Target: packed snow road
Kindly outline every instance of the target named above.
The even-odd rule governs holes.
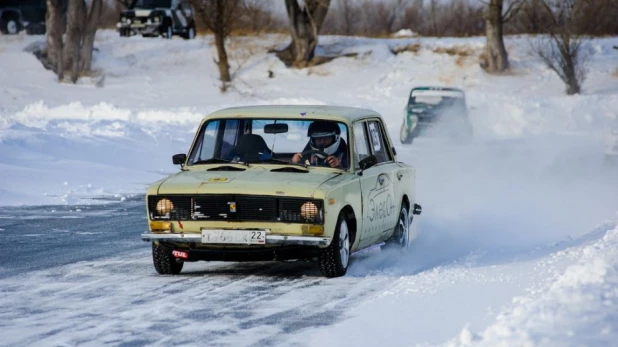
[[[208,341],[208,345],[264,345],[287,344],[285,336],[302,329],[330,325],[345,318],[347,310],[390,282],[388,276],[366,277],[359,272],[379,271],[385,265],[374,261],[373,270],[365,269],[342,279],[331,281],[322,278],[315,264],[306,262],[266,263],[188,263],[180,276],[159,276],[153,269],[148,244],[138,238],[146,224],[143,197],[112,204],[75,207],[59,206],[4,208],[0,210],[0,227],[3,237],[0,241],[0,287],[2,291],[0,325],[13,331],[4,341],[9,345],[76,345],[80,344],[165,345]],[[354,257],[361,265],[366,255]],[[370,255],[377,259],[380,251]]]
[[[607,215],[617,188],[610,184],[613,173],[596,166],[594,156],[584,150],[576,151],[554,139],[549,146],[532,142],[448,146],[420,140],[414,147],[399,148],[400,157],[425,169],[418,172],[418,192],[425,211],[415,222],[422,234],[406,256],[397,258],[376,250],[354,255],[347,276],[335,279],[323,279],[314,262],[261,263],[189,262],[178,276],[159,276],[152,266],[149,244],[139,239],[146,226],[143,196],[101,205],[0,207],[0,328],[11,331],[1,342],[9,346],[40,345],[206,345],[287,346],[359,344],[372,346],[383,342],[394,346],[420,343],[443,344],[466,327],[481,329],[492,323],[500,308],[577,261],[576,253],[562,251],[600,240],[615,224],[597,225]]]

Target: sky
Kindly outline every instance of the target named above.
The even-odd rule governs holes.
[[[170,159],[175,153],[186,153],[200,120],[212,111],[231,106],[278,104],[308,104],[353,106],[373,109],[382,114],[401,160],[417,168],[417,197],[424,210],[414,223],[421,235],[408,256],[393,263],[376,254],[358,256],[345,277],[331,280],[300,278],[281,285],[281,300],[269,299],[253,310],[259,316],[296,309],[311,315],[316,302],[325,310],[343,311],[341,318],[331,324],[269,335],[270,329],[287,331],[280,321],[268,328],[238,330],[236,336],[255,342],[266,336],[277,336],[290,345],[326,346],[383,344],[397,346],[520,346],[609,345],[618,339],[618,169],[605,161],[604,148],[611,124],[618,116],[618,74],[615,49],[618,38],[594,38],[585,49],[590,56],[588,74],[581,95],[566,96],[561,80],[529,51],[533,37],[515,36],[506,39],[512,70],[503,76],[488,75],[479,68],[477,58],[484,46],[484,38],[379,38],[320,36],[317,55],[358,54],[306,69],[287,69],[268,49],[285,46],[289,39],[285,34],[231,38],[227,45],[234,80],[228,92],[220,93],[211,36],[205,36],[189,41],[119,37],[115,31],[99,31],[95,39],[94,74],[74,84],[58,83],[52,72],[46,71],[28,50],[43,43],[43,36],[0,36],[0,211],[27,206],[90,206],[127,204],[144,194],[147,185],[179,170]],[[148,249],[144,248],[132,258],[136,265],[123,275],[114,269],[128,260],[126,255],[112,253],[108,258],[66,265],[47,271],[33,271],[18,277],[0,278],[3,326],[10,329],[7,345],[21,345],[37,342],[55,345],[100,344],[109,341],[100,334],[88,334],[90,324],[100,321],[119,339],[127,334],[113,320],[135,326],[136,337],[149,336],[150,344],[165,344],[170,340],[128,317],[148,317],[147,309],[135,304],[130,295],[143,295],[167,280],[153,275]],[[424,138],[404,146],[397,141],[409,89],[422,85],[445,85],[465,90],[475,139],[466,145],[456,145],[442,138]],[[245,268],[226,264],[196,263],[187,265],[191,283],[208,286],[209,270],[230,267],[242,273]],[[189,332],[198,337],[185,343],[197,345],[201,332],[196,319],[176,317],[188,325],[172,332]],[[420,51],[392,55],[390,47],[420,42]],[[231,292],[245,288],[229,284],[230,276],[213,274],[213,285],[230,285]],[[73,277],[89,273],[80,289],[70,290]],[[109,307],[122,304],[128,314],[120,317],[110,314]],[[253,274],[256,267],[246,267],[247,276],[260,283],[270,280]],[[238,345],[240,340],[227,336],[215,340],[222,345]],[[40,304],[53,308],[54,318],[33,309]],[[231,316],[220,322],[224,327],[237,325],[243,320]],[[30,319],[15,319],[25,308],[33,311]],[[45,276],[59,276],[62,284],[49,285]],[[106,281],[105,295],[97,295],[99,280]],[[134,276],[141,279],[136,286],[122,285]],[[179,314],[179,308],[168,305],[169,315]],[[453,55],[442,53],[446,47],[461,53]],[[80,302],[65,301],[69,295],[81,298]],[[47,293],[49,301],[37,298],[39,292]],[[65,326],[65,321],[74,322],[76,331]],[[181,293],[195,294],[187,286]],[[229,298],[221,293],[221,306]]]

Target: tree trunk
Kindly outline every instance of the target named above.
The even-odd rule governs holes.
[[[46,35],[47,50],[46,58],[49,65],[47,67],[52,69],[57,75],[59,80],[64,79],[63,50],[63,43],[62,39],[63,31],[61,8],[61,4],[59,0],[47,0],[46,29],[47,37]]]
[[[91,6],[90,11],[87,16],[88,19],[86,24],[82,33],[82,43],[80,55],[80,71],[90,71],[91,67],[93,48],[95,36],[101,15],[102,7],[102,0],[93,0]]]
[[[318,42],[318,34],[326,16],[330,2],[330,0],[305,0],[305,6],[302,10],[296,0],[285,0],[286,9],[288,14],[289,25],[292,41],[289,46],[281,51],[277,52],[277,56],[288,66],[301,67],[306,67],[314,56],[314,52]]]
[[[503,18],[502,14],[503,6],[503,0],[490,0],[485,18],[486,28],[486,38],[485,57],[486,61],[482,62],[481,65],[485,70],[491,73],[502,72],[509,68],[508,55],[504,44],[503,35]]]
[[[80,67],[80,54],[82,41],[82,37],[84,13],[84,0],[69,0],[67,11],[67,25],[66,38],[64,50],[65,65],[65,69],[71,70],[71,82],[76,83],[79,77]]]
[[[215,35],[215,44],[217,51],[218,55],[218,59],[217,64],[219,69],[220,75],[220,80],[225,83],[231,81],[231,79],[229,71],[229,67],[228,58],[225,48],[224,39],[224,34],[216,32]]]

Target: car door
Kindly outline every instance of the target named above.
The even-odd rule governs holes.
[[[381,121],[371,119],[354,124],[355,140],[355,150],[357,170],[361,170],[358,166],[359,161],[373,154],[377,160],[376,165],[362,171],[360,178],[363,207],[363,216],[360,237],[360,246],[364,247],[372,244],[383,238],[384,234],[389,232],[394,228],[393,220],[396,213],[398,204],[395,200],[393,179],[396,168],[390,151],[384,138],[384,130]]]

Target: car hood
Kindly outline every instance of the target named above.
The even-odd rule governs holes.
[[[208,168],[198,170],[194,169],[177,173],[159,182],[157,194],[244,194],[267,195],[308,196],[313,196],[314,191],[325,182],[339,175],[338,173],[320,170],[312,170],[308,172],[271,172],[272,168],[258,167],[250,167],[243,171],[208,171]]]

